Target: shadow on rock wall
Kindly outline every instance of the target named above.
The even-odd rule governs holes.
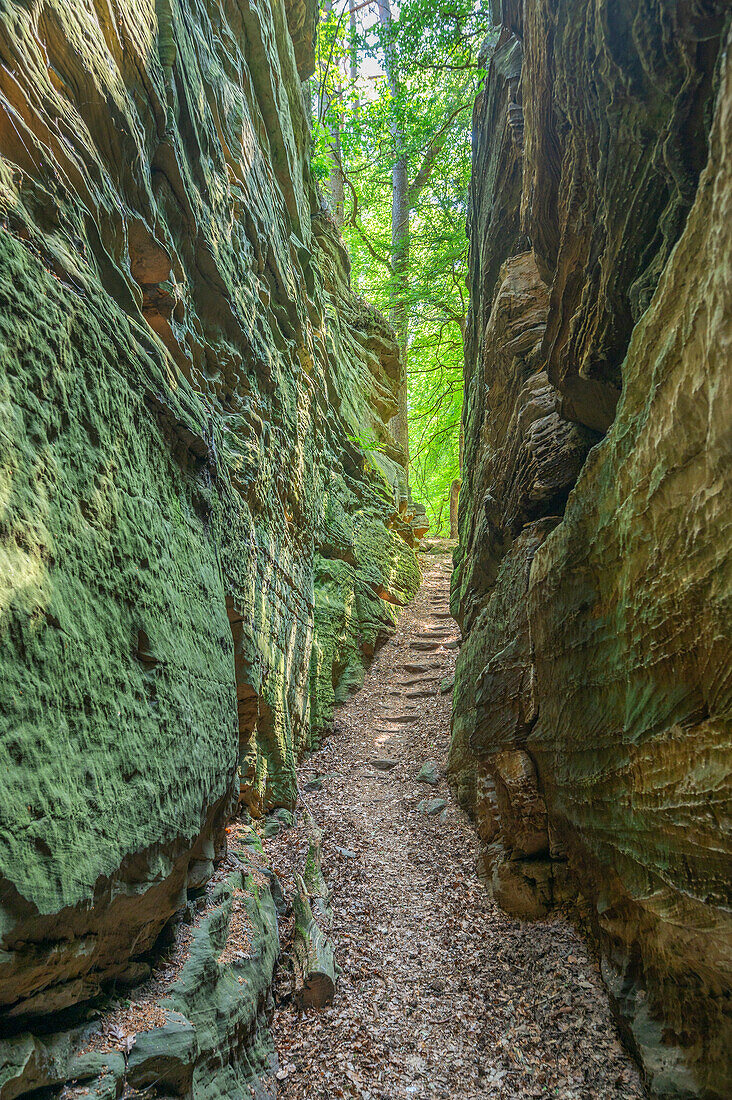
[[[540,916],[559,903],[576,902],[589,915],[601,949],[603,972],[655,1095],[724,1097],[730,1094],[730,798],[730,421],[729,356],[732,343],[731,248],[732,74],[724,5],[543,2],[528,6],[506,0],[485,89],[477,100],[470,232],[472,301],[466,357],[465,464],[453,600],[466,637],[456,672],[451,771],[461,801],[473,813],[485,846],[485,874],[497,900],[517,915]]]

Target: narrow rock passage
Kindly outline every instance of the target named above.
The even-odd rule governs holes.
[[[633,1063],[620,1044],[595,964],[580,935],[563,919],[530,924],[510,919],[492,903],[476,875],[477,844],[472,826],[452,799],[444,776],[449,739],[450,695],[439,690],[454,671],[458,630],[448,611],[450,557],[426,556],[424,584],[412,607],[403,613],[397,633],[375,660],[363,690],[338,712],[336,734],[300,771],[300,788],[317,820],[325,828],[324,871],[333,891],[334,939],[342,973],[334,1005],[326,1010],[301,1013],[284,997],[275,1013],[274,1028],[279,1057],[278,1095],[286,1100],[446,1098],[500,1097],[627,1098],[645,1095]],[[293,866],[302,866],[307,842],[303,824],[267,844],[277,871],[289,883]],[[416,781],[421,770],[436,784]]]

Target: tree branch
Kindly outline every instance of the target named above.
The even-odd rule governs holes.
[[[358,197],[354,186],[346,174],[343,168],[342,161],[337,157],[343,180],[351,192],[353,203],[352,211],[346,223],[355,229],[372,257],[386,267],[390,274],[392,273],[392,266],[389,260],[385,257],[379,254],[369,240],[364,230],[357,220],[358,208]]]
[[[421,192],[429,179],[435,163],[445,144],[452,124],[458,115],[473,105],[470,103],[465,103],[455,109],[433,137],[426,151],[419,169],[408,191],[408,202],[410,209],[415,206]]]
[[[325,69],[319,81],[318,96],[319,100],[318,123],[322,123],[324,115],[321,104],[324,98],[326,83],[333,55],[333,49],[339,33],[342,21],[346,12],[349,8],[348,0],[345,0],[345,4],[339,16],[331,42]],[[356,6],[353,10],[354,14],[363,8],[369,6],[377,0],[363,0],[363,2]]]

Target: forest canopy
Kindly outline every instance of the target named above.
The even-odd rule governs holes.
[[[468,0],[438,3],[433,0],[405,0],[397,6],[386,0],[325,0],[319,25],[316,72],[313,81],[313,169],[351,254],[353,288],[389,316],[397,332],[405,366],[400,414],[392,424],[398,440],[409,450],[411,495],[426,506],[433,533],[448,533],[450,484],[460,475],[463,337],[468,300],[465,279],[467,256],[466,219],[471,157],[470,129],[472,105],[483,73],[481,49],[489,32],[489,15]]]

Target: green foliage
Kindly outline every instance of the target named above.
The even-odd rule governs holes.
[[[449,529],[448,489],[459,472],[459,438],[462,401],[462,335],[467,307],[465,280],[467,252],[465,225],[470,164],[470,126],[472,103],[482,74],[475,59],[487,32],[487,16],[467,0],[435,5],[434,0],[404,0],[385,27],[376,21],[376,4],[355,35],[349,29],[348,6],[324,13],[320,30],[317,104],[314,147],[314,170],[327,195],[336,129],[345,185],[345,223],[342,231],[351,256],[354,288],[386,314],[394,304],[396,288],[390,265],[392,192],[396,132],[407,156],[409,183],[423,182],[411,205],[410,229],[411,245],[407,286],[398,292],[406,298],[409,322],[407,350],[411,488],[413,497],[425,503],[433,531]],[[351,80],[355,58],[357,79]],[[390,67],[391,87],[385,71]]]
[[[311,166],[314,177],[321,186],[327,185],[330,165],[328,153],[328,147],[329,137],[322,123],[316,117],[313,121],[312,133]]]
[[[378,440],[369,440],[359,435],[348,435],[347,438],[365,452],[384,452],[385,448],[382,442]]]

